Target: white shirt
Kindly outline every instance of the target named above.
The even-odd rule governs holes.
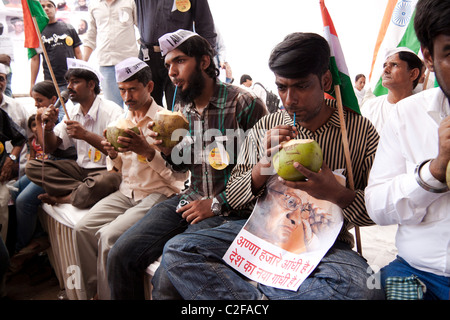
[[[438,153],[438,127],[442,119],[440,115],[443,109],[450,115],[449,102],[440,88],[434,88],[411,96],[400,101],[392,111],[381,135],[374,163],[370,173],[368,185],[365,191],[366,207],[371,218],[379,225],[399,224],[396,241],[398,254],[414,267],[421,270],[443,276],[450,277],[450,191],[438,194],[429,192],[420,187],[415,179],[414,172],[416,165],[425,160],[435,158]],[[429,171],[429,166],[424,166],[421,171],[421,177],[429,184],[435,186],[446,186],[434,178]]]
[[[137,57],[139,52],[136,38],[135,25],[137,25],[136,8],[135,1],[131,0],[115,0],[109,4],[104,0],[99,0],[95,1],[91,1],[89,5],[89,25],[84,44],[94,50],[98,50],[97,55],[99,66],[109,66],[114,65],[129,57]]]
[[[114,166],[119,169],[122,175],[122,180],[119,189],[124,195],[137,201],[141,200],[150,194],[156,192],[164,195],[168,197],[180,192],[184,188],[184,183],[188,178],[189,172],[182,173],[173,171],[166,166],[166,162],[157,150],[152,161],[148,162],[145,157],[139,155],[130,151],[127,152],[120,152],[116,158],[112,160],[109,156],[107,159],[108,170]],[[156,113],[164,108],[160,106],[153,100],[151,105],[145,116],[151,119],[155,119]],[[139,128],[149,143],[153,144],[154,140],[149,135],[149,130],[146,123]],[[137,125],[136,119],[133,118],[132,112],[128,112],[123,116]]]
[[[83,115],[79,104],[75,105],[71,110],[68,110],[70,120],[79,122],[86,130],[101,136],[109,123],[116,120],[123,114],[124,110],[114,102],[104,99],[97,96],[87,114]],[[106,167],[106,156],[84,140],[74,139],[68,136],[65,122],[67,118],[65,115],[63,119],[54,129],[54,134],[63,140],[59,148],[64,150],[73,145],[74,145],[77,151],[77,164],[81,167],[87,169]]]
[[[358,101],[358,103],[360,106],[362,102],[366,93],[366,90],[364,88],[361,90],[356,89],[358,88],[354,88],[354,91]]]
[[[252,89],[255,94],[265,103],[266,103],[267,96],[267,92],[266,91],[260,84],[256,82],[256,83],[253,84]]]
[[[383,96],[376,97],[365,101],[360,109],[361,115],[369,119],[375,127],[378,133],[380,134],[386,121],[387,121],[389,114],[393,109],[395,104],[389,103],[387,99],[387,95],[381,95]]]

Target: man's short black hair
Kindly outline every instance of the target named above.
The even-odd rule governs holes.
[[[298,32],[290,34],[280,43],[273,49],[269,59],[269,67],[275,74],[285,78],[291,79],[304,78],[311,74],[317,75],[320,78],[329,69],[330,49],[328,42],[321,36],[315,33],[309,33]]]
[[[240,83],[241,85],[247,81],[248,80],[252,81],[252,77],[251,76],[247,74],[243,74],[240,79]]]
[[[200,36],[196,35],[189,38],[182,43],[177,48],[185,54],[190,57],[195,57],[198,64],[200,62],[202,57],[205,55],[210,57],[210,64],[205,72],[208,76],[214,79],[218,77],[220,73],[215,64],[214,61],[215,52],[208,41]]]
[[[450,2],[447,0],[419,0],[416,6],[416,12],[414,20],[414,26],[417,37],[422,46],[427,48],[433,56],[433,42],[436,37],[441,34],[450,35]]]
[[[65,77],[66,81],[68,81],[70,77],[74,77],[81,78],[87,81],[88,82],[92,80],[95,84],[94,91],[96,95],[100,94],[100,89],[99,80],[96,75],[92,72],[88,70],[79,68],[74,68],[70,69],[66,72]]]

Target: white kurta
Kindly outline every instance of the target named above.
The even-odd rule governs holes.
[[[450,277],[450,191],[443,193],[431,193],[419,186],[415,179],[414,172],[416,165],[425,160],[435,158],[438,153],[438,127],[445,114],[450,115],[449,101],[444,95],[440,88],[430,89],[401,100],[390,114],[381,135],[375,160],[370,173],[369,182],[365,192],[366,205],[370,217],[379,225],[399,224],[396,240],[399,255],[415,268],[443,276]],[[429,171],[429,166],[424,166],[421,171],[422,179],[429,184],[438,187],[446,186],[434,178]]]

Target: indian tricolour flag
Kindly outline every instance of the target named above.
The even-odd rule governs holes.
[[[39,35],[35,27],[33,20],[33,18],[35,19],[40,32],[43,30],[48,23],[49,19],[38,0],[21,0],[22,4],[24,24],[24,28],[25,40],[24,46],[28,49],[28,58],[30,58],[37,54],[37,51],[43,51],[40,47]]]
[[[374,51],[371,70],[369,77],[371,91],[377,96],[387,94],[388,90],[381,85],[381,77],[383,70],[383,65],[385,61],[385,55],[386,51],[397,47],[407,47],[418,54],[420,49],[420,44],[416,36],[414,28],[414,23],[415,7],[418,0],[389,0],[386,8],[379,32]]]
[[[333,85],[339,85],[342,97],[342,105],[360,114],[359,106],[353,87],[352,83],[344,57],[338,36],[331,18],[325,5],[324,0],[320,0],[321,11],[324,27],[324,37],[329,43],[331,52],[330,65],[330,69],[333,76]],[[328,93],[336,98],[334,95],[333,91]]]

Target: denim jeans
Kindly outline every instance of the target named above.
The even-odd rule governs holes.
[[[149,210],[144,217],[119,237],[109,253],[107,261],[107,269],[108,281],[111,291],[111,299],[115,300],[122,299],[132,300],[145,298],[144,289],[144,277],[145,271],[148,266],[159,258],[162,253],[165,243],[174,236],[187,230],[199,230],[203,228],[211,228],[220,225],[233,217],[213,217],[203,220],[196,224],[190,225],[181,217],[181,213],[176,213],[176,208],[179,202],[179,196],[174,196],[165,201],[159,203]]]
[[[397,256],[397,258],[380,270],[382,285],[384,286],[387,278],[395,276],[400,277],[409,277],[412,275],[416,275],[426,286],[426,291],[424,294],[424,300],[450,300],[450,278],[419,270],[411,266],[401,257]]]
[[[6,75],[7,81],[5,89],[4,94],[10,97],[13,97],[12,92],[12,83],[11,85],[12,79],[12,72],[8,73],[7,76]]]
[[[100,66],[99,69],[104,78],[101,82],[101,84],[105,99],[109,100],[114,102],[123,108],[124,104],[117,83],[115,75],[115,66]]]
[[[201,230],[194,232],[187,231],[171,239],[165,246],[162,261],[154,281],[153,295],[158,299],[164,299],[177,296],[173,293],[167,294],[168,289],[159,287],[159,283],[169,280],[182,298],[188,300],[200,299],[215,300],[227,300],[231,299],[256,300],[266,298],[270,299],[287,300],[299,299],[307,300],[350,299],[384,299],[384,293],[380,290],[368,288],[367,281],[370,275],[367,271],[369,264],[347,245],[337,241],[327,253],[313,272],[301,285],[297,291],[284,290],[259,284],[255,286],[223,261],[222,257],[247,220],[240,220],[226,223],[215,228]]]
[[[65,111],[63,106],[61,104],[59,108],[58,119],[58,123],[62,121],[65,115]],[[60,93],[64,92],[63,91],[67,90],[67,85],[59,85],[58,88],[59,86]]]
[[[36,229],[38,222],[37,211],[39,206],[42,202],[38,199],[38,195],[45,193],[44,189],[30,181],[26,175],[24,175],[16,182],[15,186],[18,188],[18,192],[11,192],[12,197],[15,201],[17,222],[17,237],[15,250],[18,251],[27,246],[34,236],[39,236],[44,233],[43,230]]]

